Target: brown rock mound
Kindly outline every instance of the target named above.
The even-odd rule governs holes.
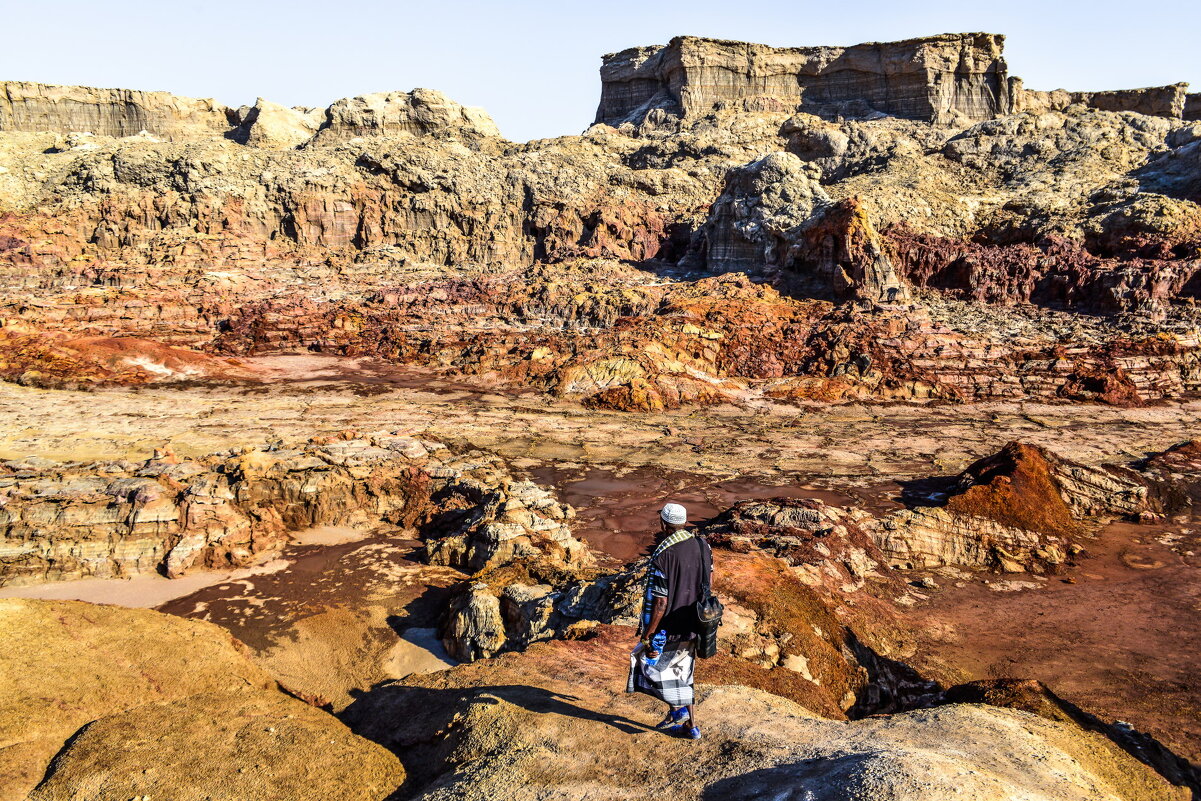
[[[960,476],[960,485],[967,488],[948,499],[947,508],[952,512],[990,519],[1005,525],[1030,531],[1067,536],[1079,533],[1081,528],[1063,498],[1047,452],[1035,446],[1014,442],[1008,444],[998,453],[973,463]]]
[[[383,799],[404,780],[401,764],[380,748],[353,735],[334,718],[284,694],[269,676],[250,662],[241,644],[215,625],[150,612],[72,602],[0,600],[0,637],[6,645],[0,656],[0,762],[0,799],[16,801],[33,789],[32,799],[126,800],[140,794],[166,798],[240,799],[272,796],[277,788],[303,776],[311,792],[337,799]]]

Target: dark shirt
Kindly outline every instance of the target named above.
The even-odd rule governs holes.
[[[695,604],[700,595],[703,573],[711,573],[711,555],[708,544],[698,537],[691,536],[661,552],[652,562],[652,579],[651,592],[656,598],[667,598],[667,609],[659,628],[667,633],[668,643],[693,639],[696,623]]]

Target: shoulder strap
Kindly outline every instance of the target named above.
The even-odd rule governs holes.
[[[711,594],[711,582],[712,560],[711,549],[707,542],[704,541],[699,533],[693,536],[697,541],[700,554],[700,559],[701,567],[699,581],[699,593],[698,600],[705,600],[709,598]]]

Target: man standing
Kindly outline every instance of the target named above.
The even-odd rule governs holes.
[[[627,691],[646,693],[667,703],[670,708],[667,716],[655,727],[674,735],[700,740],[701,734],[695,713],[693,674],[695,659],[696,604],[703,586],[709,586],[712,558],[709,546],[688,527],[686,510],[681,504],[669,503],[660,512],[661,532],[648,567],[644,605],[639,631],[640,642],[631,659],[631,670]]]

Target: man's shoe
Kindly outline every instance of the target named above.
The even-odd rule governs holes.
[[[687,732],[686,736],[692,740],[700,740],[702,737],[701,730],[696,726],[692,726]]]
[[[656,730],[667,731],[674,728],[681,728],[676,724],[682,724],[687,718],[687,707],[680,707],[679,709],[670,711],[666,717],[655,726]]]

